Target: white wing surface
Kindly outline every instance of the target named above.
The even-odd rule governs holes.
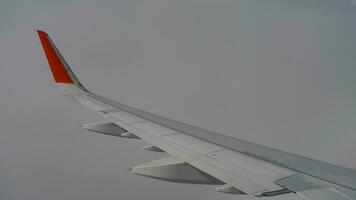
[[[100,133],[127,138],[140,138],[149,144],[143,148],[147,150],[166,152],[168,157],[142,164],[132,168],[132,173],[173,182],[204,184],[218,184],[216,190],[220,192],[231,193],[239,195],[248,195],[265,198],[291,193],[299,196],[304,199],[313,200],[345,200],[356,199],[355,191],[356,185],[356,174],[355,170],[318,161],[240,140],[165,118],[131,107],[110,100],[90,92],[80,83],[47,34],[42,31],[38,31],[40,39],[55,81],[61,91],[70,98],[104,117],[107,122],[84,124],[83,128]]]

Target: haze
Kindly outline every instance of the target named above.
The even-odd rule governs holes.
[[[83,84],[92,91],[115,100],[159,115],[238,138],[320,160],[356,169],[356,78],[356,10],[354,1],[342,0],[301,0],[175,1],[171,0],[75,1],[16,0],[0,2],[0,184],[0,200],[86,199],[250,199],[233,195],[217,193],[214,186],[209,186],[169,183],[131,174],[127,169],[133,166],[166,155],[142,150],[143,142],[95,134],[80,129],[80,124],[103,120],[95,114],[63,97],[56,89],[48,69],[48,65],[34,30],[41,29],[48,32]]]

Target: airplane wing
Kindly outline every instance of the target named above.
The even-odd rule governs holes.
[[[278,196],[290,193],[306,200],[349,200],[356,199],[356,170],[334,165],[281,151],[260,145],[237,139],[172,120],[131,107],[108,99],[95,94],[86,89],[78,80],[50,38],[45,32],[38,30],[38,34],[48,61],[55,83],[64,95],[81,104],[105,118],[105,122],[92,123],[83,125],[83,128],[95,132],[127,138],[135,138],[143,140],[149,144],[141,148],[147,150],[165,152],[168,156],[163,158],[132,167],[132,173],[172,182],[203,184],[217,184],[217,192],[230,193],[240,195],[248,195],[263,198]]]

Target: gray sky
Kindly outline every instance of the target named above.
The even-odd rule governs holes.
[[[0,2],[0,169],[0,200],[87,199],[237,199],[236,195],[221,194],[214,191],[214,186],[189,185],[164,182],[134,175],[125,170],[134,165],[164,156],[164,154],[142,151],[143,142],[94,134],[81,130],[79,124],[103,119],[64,98],[55,88],[36,34],[33,30],[40,28],[48,32],[83,84],[92,91],[123,103],[177,120],[246,140],[332,163],[356,169],[356,122],[356,39],[356,9],[349,0],[257,0],[181,1],[165,0],[89,1],[75,1],[16,0]]]

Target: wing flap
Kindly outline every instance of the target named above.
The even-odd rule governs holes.
[[[292,191],[296,193],[300,196],[307,200],[352,200],[356,194],[354,191],[343,188],[337,187],[330,183],[324,183],[319,180],[312,177],[300,174],[295,174],[297,175],[290,176],[276,181],[275,183]],[[340,191],[334,188],[339,188],[345,191]]]
[[[278,179],[295,174],[292,171],[282,168],[261,160],[247,156],[241,153],[227,149],[221,146],[200,139],[166,127],[124,111],[120,111],[107,113],[102,110],[99,113],[108,120],[114,123],[137,136],[150,144],[155,146],[169,154],[180,159],[198,169],[242,191],[247,194],[251,194],[256,195],[265,192],[284,189],[273,182]],[[85,96],[80,97],[85,99],[91,102],[91,97]],[[94,108],[86,103],[84,104],[89,108]],[[108,110],[113,109],[108,107]]]
[[[319,188],[321,189],[316,189],[306,190],[298,192],[298,194],[302,197],[307,200],[353,200],[353,199],[336,190],[337,189],[329,188]]]

